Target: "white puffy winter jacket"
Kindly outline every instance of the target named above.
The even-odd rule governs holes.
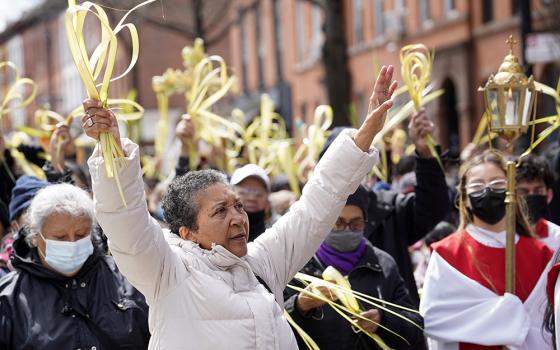
[[[97,148],[88,163],[92,177],[96,218],[109,239],[109,246],[120,270],[138,290],[144,294],[149,305],[150,349],[297,349],[295,338],[283,314],[283,290],[287,284],[312,256],[336,220],[348,196],[354,192],[360,182],[378,159],[378,151],[362,152],[351,138],[352,131],[348,130],[341,134],[329,149],[319,163],[312,178],[305,187],[301,198],[277,223],[248,245],[248,254],[240,259],[219,245],[208,251],[161,229],[157,222],[150,217],[147,209],[140,166],[138,146],[128,140],[122,139],[128,165],[120,171],[119,176],[128,207],[123,207],[114,179],[106,178],[102,159]],[[273,291],[274,297],[256,280],[255,274],[262,278]]]

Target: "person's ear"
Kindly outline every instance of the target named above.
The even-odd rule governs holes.
[[[39,234],[36,234],[32,236],[31,243],[33,247],[38,247],[39,245],[39,241],[41,240],[41,236],[40,238]]]
[[[197,242],[195,235],[195,231],[193,230],[191,230],[184,226],[181,226],[179,229],[179,235],[182,239],[187,240],[193,241],[193,242],[198,244],[200,242]]]
[[[12,220],[10,223],[10,227],[11,231],[15,233],[19,231],[20,229],[20,228],[19,224],[17,220]]]
[[[264,210],[265,208],[265,212],[271,212],[271,203],[269,199],[268,194],[267,197],[266,204]]]
[[[552,189],[548,189],[547,192],[547,204],[550,204],[554,196],[554,193]]]

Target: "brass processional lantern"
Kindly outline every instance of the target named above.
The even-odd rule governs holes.
[[[484,87],[478,89],[484,93],[485,111],[485,116],[488,120],[488,126],[489,132],[495,133],[508,142],[508,152],[511,157],[513,149],[513,141],[526,132],[534,119],[535,115],[536,90],[534,79],[525,75],[517,57],[513,53],[513,46],[516,42],[511,35],[506,42],[510,46],[510,50],[500,67],[498,73],[490,76]],[[516,163],[508,159],[507,166],[506,219],[506,286],[505,291],[513,294],[515,290],[515,246],[516,216],[515,169]]]

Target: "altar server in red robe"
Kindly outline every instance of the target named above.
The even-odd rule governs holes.
[[[433,252],[428,267],[420,309],[425,321],[425,329],[430,349],[444,350],[499,349],[505,346],[511,349],[552,349],[551,334],[542,328],[542,322],[546,308],[546,277],[551,264],[552,251],[536,238],[519,201],[516,212],[516,259],[515,294],[505,293],[505,199],[507,182],[504,158],[498,151],[488,150],[465,163],[460,170],[459,198],[460,224],[457,232],[432,245]]]

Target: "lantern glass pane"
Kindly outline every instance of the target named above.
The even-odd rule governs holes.
[[[491,121],[491,127],[495,128],[499,128],[501,125],[499,114],[498,103],[498,93],[497,89],[489,89],[486,91],[487,97],[487,101],[488,113],[490,113]]]
[[[511,88],[504,91],[505,111],[505,126],[515,126],[519,125],[520,120],[519,115],[520,90],[515,89],[511,89]]]
[[[528,125],[531,111],[530,112],[531,103],[532,91],[528,89],[526,91],[524,104],[523,107],[523,126],[527,126]]]

